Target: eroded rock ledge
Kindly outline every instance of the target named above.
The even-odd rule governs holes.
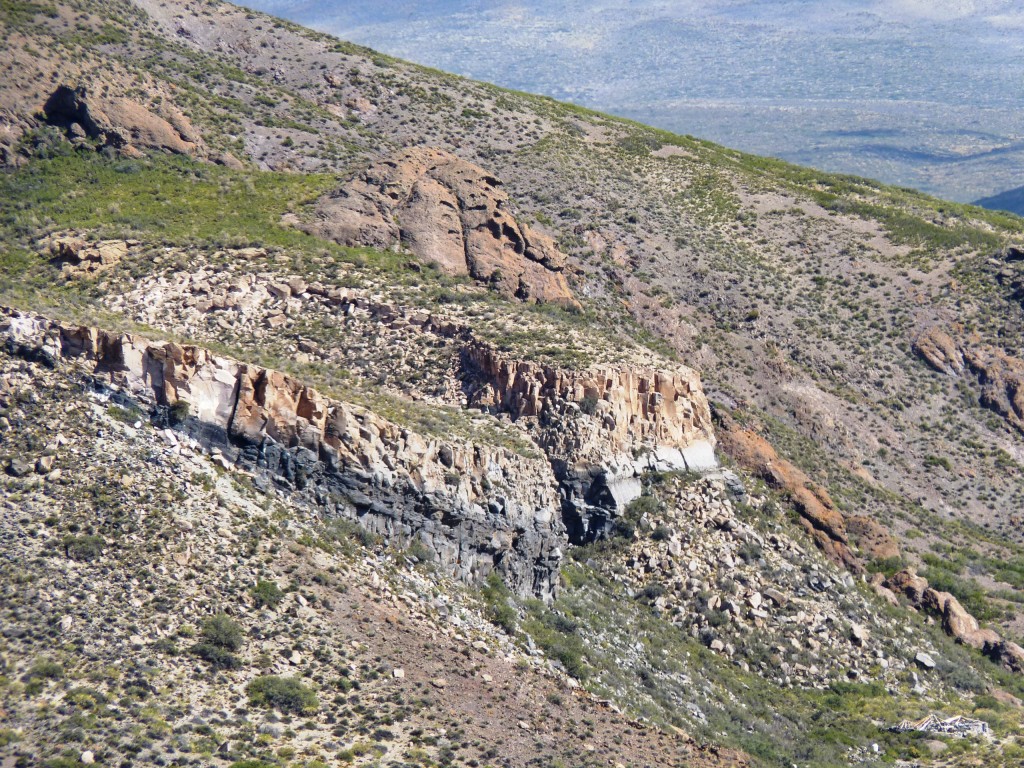
[[[516,594],[548,597],[553,594],[566,537],[558,511],[556,483],[546,459],[521,456],[507,449],[451,438],[441,439],[414,433],[359,407],[332,400],[285,374],[218,356],[202,348],[168,342],[152,342],[135,335],[111,333],[13,311],[0,311],[0,336],[9,351],[54,366],[66,360],[80,364],[98,383],[118,389],[150,407],[157,425],[173,423],[209,448],[218,447],[229,461],[286,490],[304,496],[326,514],[356,519],[369,529],[402,542],[417,538],[433,552],[439,565],[466,582],[478,581],[496,569]]]
[[[1024,648],[1013,642],[1004,639],[994,630],[981,628],[976,618],[965,609],[955,596],[947,592],[937,590],[929,586],[928,580],[911,570],[903,570],[886,579],[880,574],[875,574],[872,583],[876,591],[894,605],[898,604],[897,595],[905,596],[911,605],[936,616],[941,620],[944,631],[958,642],[976,649],[1013,672],[1024,673]]]
[[[563,513],[571,541],[578,544],[599,537],[608,530],[613,513],[641,493],[641,475],[647,471],[706,471],[717,466],[714,451],[715,438],[708,404],[695,371],[680,365],[669,370],[622,365],[605,365],[577,371],[509,358],[484,343],[469,343],[462,350],[462,366],[470,404],[525,421],[538,444],[545,451],[561,484]]]

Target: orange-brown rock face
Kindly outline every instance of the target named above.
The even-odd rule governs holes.
[[[564,275],[565,257],[548,237],[517,221],[510,211],[509,200],[499,181],[480,167],[437,149],[412,147],[376,163],[332,195],[321,201],[318,209],[319,221],[310,227],[317,234],[345,244],[389,248],[401,243],[422,259],[436,263],[446,274],[467,275],[496,286],[502,293],[528,301],[577,305]]]
[[[186,117],[169,107],[165,116],[159,116],[138,103],[124,97],[100,98],[92,97],[85,88],[62,85],[47,100],[44,110],[48,122],[65,129],[73,139],[87,137],[100,140],[129,154],[138,154],[138,148],[158,149],[180,154],[196,154],[201,144],[201,139]]]
[[[832,559],[856,571],[862,570],[862,564],[850,549],[845,520],[825,489],[812,482],[800,469],[778,455],[768,441],[753,431],[742,427],[726,414],[718,414],[719,425],[718,434],[722,449],[742,466],[759,475],[772,485],[788,493],[801,517],[802,524],[821,549]]]
[[[863,515],[853,515],[846,518],[846,527],[855,538],[863,554],[867,557],[874,560],[891,560],[899,557],[901,553],[898,542],[888,529],[873,519]]]

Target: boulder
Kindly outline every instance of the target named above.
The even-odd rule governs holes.
[[[927,579],[919,576],[913,571],[909,569],[905,569],[898,572],[884,582],[884,586],[897,594],[905,595],[912,604],[917,606],[922,603],[925,593],[929,589]]]
[[[137,241],[112,240],[96,241],[89,241],[73,235],[56,235],[43,240],[42,245],[45,251],[49,252],[51,263],[58,267],[66,277],[88,277],[108,269],[118,263],[128,255],[132,247],[137,246]]]
[[[932,657],[928,653],[921,651],[916,654],[913,661],[921,668],[927,670],[931,670],[936,667],[936,663]]]

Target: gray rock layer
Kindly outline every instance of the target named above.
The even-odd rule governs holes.
[[[399,543],[417,539],[429,549],[439,566],[464,581],[477,582],[496,570],[516,594],[552,597],[566,537],[561,520],[555,479],[546,459],[525,457],[504,448],[421,435],[384,420],[366,409],[332,400],[281,372],[240,363],[197,347],[149,341],[130,334],[115,334],[11,311],[0,312],[0,336],[8,352],[54,367],[65,361],[76,361],[101,386],[113,388],[152,408],[157,426],[172,426],[189,433],[209,449],[219,448],[227,461],[255,474],[256,482],[305,497],[324,514],[348,518]]]

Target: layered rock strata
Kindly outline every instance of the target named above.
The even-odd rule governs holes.
[[[256,339],[287,331],[294,318],[302,317],[307,325],[339,329],[330,345],[310,339],[299,339],[306,363],[333,362],[351,368],[357,358],[377,367],[364,373],[405,386],[412,380],[423,381],[425,369],[430,369],[430,392],[457,407],[468,405],[510,418],[526,429],[549,459],[561,486],[564,513],[574,543],[585,542],[605,532],[616,514],[641,491],[641,475],[648,471],[705,470],[716,466],[708,405],[696,372],[682,366],[644,364],[643,360],[602,364],[582,371],[545,365],[499,351],[474,335],[473,326],[459,315],[386,303],[363,289],[330,287],[294,276],[234,271],[200,276],[186,273],[144,281],[137,290],[108,304],[116,312],[128,311],[136,321],[155,325],[172,316],[182,333],[203,335],[209,316],[217,317],[216,329],[227,327]],[[445,350],[429,364],[416,350]],[[388,359],[387,350],[403,350],[401,359]]]
[[[530,228],[512,215],[510,201],[499,180],[478,166],[438,149],[420,147],[407,149],[377,162],[318,204],[318,221],[308,228],[316,234],[349,245],[364,245],[382,249],[404,245],[421,259],[434,263],[448,275],[466,275],[491,284],[504,294],[530,302],[546,302],[577,306],[564,274],[566,259],[549,237]]]
[[[680,365],[672,370],[610,365],[578,371],[512,359],[484,344],[472,343],[464,346],[461,357],[470,404],[525,421],[538,444],[544,449],[561,484],[563,512],[571,540],[578,544],[606,534],[616,512],[641,493],[641,474],[650,471],[704,471],[717,467],[709,406],[695,371]]]
[[[11,311],[0,314],[0,333],[9,351],[55,366],[63,360],[80,361],[95,380],[152,406],[157,425],[175,425],[241,468],[253,472],[257,479],[308,499],[324,513],[358,520],[364,527],[400,542],[417,539],[430,549],[441,568],[468,582],[478,581],[495,569],[518,595],[552,596],[566,535],[559,516],[555,481],[545,459],[524,457],[504,448],[477,444],[465,440],[424,436],[389,422],[364,409],[333,400],[285,374],[221,357],[199,347],[150,341],[131,334],[115,334]]]

